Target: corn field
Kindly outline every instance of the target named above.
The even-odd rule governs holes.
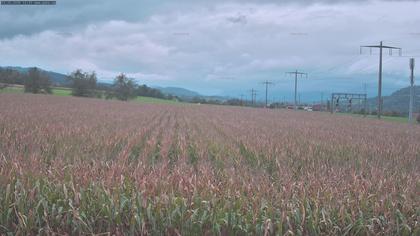
[[[93,234],[114,235],[420,235],[420,127],[369,119],[317,113],[219,106],[183,104],[175,105],[134,103],[42,95],[0,94],[0,235],[89,235]]]

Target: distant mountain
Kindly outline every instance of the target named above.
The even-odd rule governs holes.
[[[64,86],[68,84],[67,79],[66,81],[67,76],[63,74],[55,72],[49,71],[44,70],[40,68],[37,69],[39,69],[47,74],[50,78],[53,84],[57,86]],[[9,66],[5,66],[7,67],[2,67],[0,68],[15,70],[21,73],[27,73],[30,68],[33,68],[31,67],[25,67]]]
[[[390,112],[395,111],[401,113],[408,114],[410,89],[411,88],[407,87],[396,91],[389,96],[384,96],[383,99],[383,108],[384,112]],[[416,112],[420,112],[420,86],[415,86],[415,95],[414,111]],[[372,98],[368,99],[368,104],[371,110],[375,110],[377,105],[377,96],[376,98]]]
[[[198,93],[187,89],[176,87],[154,87],[159,90],[166,95],[171,95],[186,98],[201,97],[203,96]]]
[[[194,102],[197,99],[203,99],[209,101],[219,101],[223,102],[228,100],[232,98],[225,96],[208,96],[200,94],[197,92],[189,90],[184,88],[176,87],[153,87],[157,89],[158,89],[163,93],[166,95],[171,95],[179,97],[185,100],[186,101],[190,101]]]

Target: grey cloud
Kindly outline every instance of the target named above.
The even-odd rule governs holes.
[[[135,21],[144,20],[154,12],[159,5],[151,4],[151,1],[145,0],[110,1],[92,0],[86,1],[76,0],[58,0],[56,6],[0,6],[0,22],[9,27],[0,27],[0,38],[10,37],[21,34],[28,35],[46,30],[56,30],[67,31],[77,28],[81,28],[89,24],[97,22],[105,22],[111,20],[116,20]]]
[[[240,14],[236,15],[238,16],[231,16],[226,18],[226,20],[232,23],[241,24],[245,24],[247,23],[247,19],[246,15]]]
[[[232,3],[237,4],[265,4],[284,5],[293,4],[308,5],[320,3],[323,4],[337,4],[353,2],[367,2],[370,0],[354,0],[350,1],[346,0],[287,0],[283,1],[271,0],[232,0],[228,1],[216,0],[210,2],[205,0],[180,0],[182,1],[134,0],[116,1],[110,0],[58,0],[56,6],[0,6],[0,22],[9,27],[0,27],[0,38],[12,37],[21,34],[28,35],[45,30],[60,30],[64,31],[82,27],[88,24],[113,20],[120,20],[132,22],[146,19],[156,13],[165,14],[169,14],[174,11],[182,11],[186,9],[191,9],[197,6],[211,8],[220,4]],[[226,18],[231,22],[242,23],[246,23],[246,15],[239,15]]]
[[[315,79],[324,79],[329,82],[328,86],[350,86],[339,78],[370,78],[375,81],[377,56],[358,55],[359,45],[375,43],[382,39],[399,46],[414,45],[418,37],[409,35],[420,21],[415,12],[419,5],[415,3],[379,2],[360,5],[348,3],[328,5],[329,1],[300,1],[301,3],[325,2],[305,7],[289,4],[278,5],[270,1],[227,2],[215,1],[211,3],[200,1],[165,2],[159,3],[148,1],[127,1],[123,5],[114,1],[72,1],[62,1],[57,8],[47,8],[25,9],[25,13],[1,9],[0,18],[16,15],[16,22],[6,20],[7,27],[0,29],[1,34],[11,36],[0,40],[0,65],[35,65],[62,72],[68,72],[78,67],[97,71],[100,77],[108,79],[120,72],[125,72],[145,82],[153,84],[183,86],[204,91],[228,91],[230,87],[240,84],[241,89],[255,85],[256,81],[268,79],[289,81],[275,86],[279,91],[288,89],[291,81],[285,79],[283,71],[291,69],[302,69],[310,72],[314,82],[302,83],[302,91],[309,91],[325,85]],[[392,58],[391,63],[385,64],[385,74],[406,69],[406,61]],[[378,24],[377,20],[392,8],[394,13],[392,18],[383,17],[387,24]],[[27,32],[26,35],[11,37],[17,33]],[[399,85],[387,79],[388,84]]]

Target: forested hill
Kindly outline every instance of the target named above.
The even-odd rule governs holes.
[[[411,88],[407,87],[396,91],[389,96],[384,96],[383,99],[383,108],[385,112],[389,112],[408,113],[409,105],[409,101],[410,89]],[[415,112],[420,112],[420,86],[415,86]],[[368,103],[371,109],[375,109],[377,102],[377,98],[369,98]]]
[[[6,80],[2,82],[18,84],[23,84],[23,77],[19,76],[19,74],[23,74],[27,73],[30,68],[24,67],[9,66],[7,67],[0,67],[0,77],[4,80]],[[68,81],[66,80],[67,76],[63,74],[51,71],[47,71],[42,69],[39,69],[48,75],[52,83],[57,86],[64,86],[68,84]]]

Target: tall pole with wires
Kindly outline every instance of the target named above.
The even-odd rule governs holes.
[[[413,121],[413,115],[414,97],[414,74],[415,60],[414,58],[410,58],[410,68],[411,72],[410,81],[410,94],[409,111],[409,122],[412,123]]]
[[[301,77],[306,76],[307,79],[308,74],[306,73],[300,72],[297,70],[294,72],[286,72],[286,74],[296,75],[295,76],[295,84],[294,101],[294,110],[297,110],[297,81],[299,75]]]
[[[301,103],[301,95],[299,92],[298,97],[298,104],[300,107]]]
[[[263,85],[264,83],[266,87],[265,90],[266,88],[265,93],[265,108],[267,108],[268,104],[268,86],[273,84],[273,82],[267,80],[267,81],[262,82]]]
[[[256,90],[252,88],[250,91],[251,95],[251,103],[253,107],[255,104],[256,97],[257,91]]]
[[[375,45],[361,46],[360,49],[360,53],[362,53],[362,48],[370,48],[370,52],[372,49],[373,48],[379,48],[380,53],[379,54],[379,64],[378,93],[378,98],[377,113],[378,119],[381,119],[382,107],[382,65],[383,49],[389,49],[389,54],[392,55],[392,50],[397,49],[395,50],[399,50],[399,55],[401,55],[401,48],[388,46],[383,45],[383,44],[382,40],[379,45]]]

